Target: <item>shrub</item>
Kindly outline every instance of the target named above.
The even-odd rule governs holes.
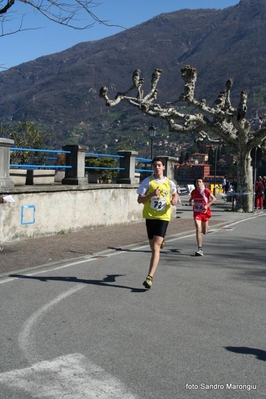
[[[99,169],[99,167],[110,168],[116,168],[118,167],[116,158],[114,159],[106,157],[101,158],[91,157],[87,157],[85,162],[85,166],[88,167],[93,167],[93,169],[88,169],[89,173],[96,174],[96,172],[99,176],[99,179],[100,183],[108,183],[117,177],[118,172],[115,170],[107,170]]]

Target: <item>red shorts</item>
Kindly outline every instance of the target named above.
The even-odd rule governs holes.
[[[209,218],[210,220],[211,215],[208,213],[194,213],[194,218],[195,220],[199,220],[203,222],[208,222]]]

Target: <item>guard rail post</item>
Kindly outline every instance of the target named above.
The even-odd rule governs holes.
[[[14,140],[4,138],[0,138],[0,189],[8,189],[8,190],[14,187],[14,182],[10,179],[9,175],[10,161],[10,147],[14,144]]]
[[[120,167],[124,170],[120,170],[118,176],[116,180],[117,183],[124,184],[137,184],[138,182],[136,176],[135,178],[136,158],[138,154],[138,152],[136,151],[120,150],[116,153],[121,156],[120,161]]]
[[[78,145],[67,145],[62,147],[64,151],[70,151],[70,153],[66,153],[66,166],[71,166],[71,168],[66,168],[65,173],[65,178],[62,179],[62,184],[67,185],[88,185],[88,179],[85,175],[85,154],[88,150],[88,146]]]

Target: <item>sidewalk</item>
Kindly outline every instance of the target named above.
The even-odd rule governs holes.
[[[0,254],[0,275],[20,270],[53,263],[66,260],[75,259],[115,248],[119,248],[138,243],[147,243],[146,231],[144,222],[140,222],[127,225],[107,226],[92,228],[68,234],[36,238],[20,241],[3,243],[4,249]],[[194,222],[192,218],[192,208],[187,205],[189,196],[181,196],[182,206],[178,204],[177,209],[176,218],[172,218],[167,231],[167,237],[179,234],[184,234],[188,232],[194,232]],[[219,198],[216,203],[212,206],[212,211],[213,215],[209,223],[210,227],[225,225],[233,221],[251,216],[250,214],[239,214],[235,212],[230,212],[232,207],[230,203],[226,203]]]

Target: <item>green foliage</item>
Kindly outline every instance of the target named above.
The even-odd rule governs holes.
[[[12,127],[2,128],[2,133],[8,134],[10,139],[14,140],[14,146],[20,148],[26,148],[43,149],[47,148],[46,143],[48,139],[52,135],[49,133],[40,133],[36,127],[32,123],[28,122],[18,123]],[[34,158],[34,164],[44,164],[46,156],[46,153],[27,151],[13,151],[11,154],[11,163],[16,164],[24,164],[28,162],[32,158]]]
[[[98,158],[90,157],[92,158],[87,157],[85,162],[85,166],[88,167],[94,167],[94,169],[86,169],[90,172],[88,173],[96,174],[96,172],[99,176],[100,183],[107,183],[111,181],[117,177],[118,172],[115,170],[106,170],[98,169],[102,167],[109,168],[117,168],[118,166],[117,160],[112,158],[104,157]]]
[[[117,148],[117,152],[118,150],[122,150],[137,151],[138,149],[134,142],[134,140],[129,139],[125,139],[125,141],[121,143],[118,144],[116,150]]]

